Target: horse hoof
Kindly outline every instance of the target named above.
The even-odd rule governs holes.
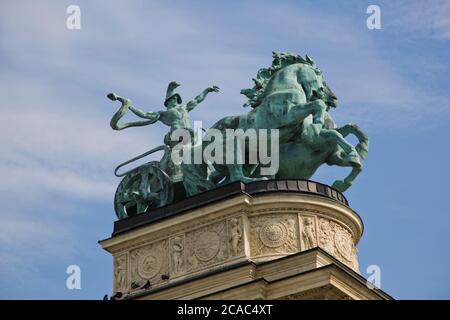
[[[340,180],[338,180],[333,183],[332,188],[340,192],[343,192],[347,190],[350,186],[350,184],[346,183],[347,182]]]
[[[263,180],[268,180],[268,178],[267,177],[263,177],[253,178],[243,176],[238,180],[244,183],[250,183]]]

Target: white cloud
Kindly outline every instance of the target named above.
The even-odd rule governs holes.
[[[450,2],[446,0],[422,1],[408,1],[402,0],[400,1],[390,1],[383,5],[382,14],[386,16],[386,26],[388,31],[396,33],[406,33],[411,37],[426,37],[445,40],[450,40]]]

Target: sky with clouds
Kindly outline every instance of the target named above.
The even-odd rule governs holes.
[[[351,205],[365,221],[365,232],[359,246],[362,275],[369,265],[379,265],[382,273],[381,287],[396,298],[450,298],[449,250],[450,218],[448,210],[450,89],[450,1],[443,1],[215,1],[43,1],[2,0],[0,4],[0,95],[1,99],[0,152],[0,298],[98,299],[112,290],[112,259],[96,242],[110,236],[115,217],[111,200],[118,182],[112,172],[117,164],[160,144],[167,129],[162,124],[116,132],[109,127],[109,121],[118,106],[105,98],[107,93],[114,92],[130,98],[144,110],[161,110],[167,84],[174,79],[181,83],[180,92],[186,102],[210,85],[219,85],[221,94],[212,94],[191,115],[191,120],[201,120],[206,127],[223,116],[242,113],[245,97],[239,94],[240,89],[250,87],[257,70],[270,64],[272,50],[309,54],[322,70],[328,83],[340,100],[332,115],[339,124],[358,123],[371,137],[370,152],[363,172],[346,195]],[[82,274],[82,290],[66,290],[66,267],[72,264],[80,265]],[[313,179],[330,184],[347,173],[348,169],[323,167]],[[68,30],[66,7],[75,3],[81,7],[81,30]],[[381,30],[368,30],[366,9],[372,3],[381,7]]]

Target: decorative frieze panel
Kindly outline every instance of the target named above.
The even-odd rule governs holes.
[[[222,262],[228,258],[228,245],[227,224],[225,220],[221,221],[190,232],[186,234],[187,263],[187,267],[186,271],[189,272]]]
[[[317,220],[315,216],[309,215],[299,215],[300,222],[300,226],[301,234],[300,241],[301,239],[301,247],[302,251],[311,249],[317,246],[318,241],[317,232]]]
[[[247,259],[255,261],[265,261],[319,247],[358,272],[357,251],[355,244],[359,239],[362,231],[362,224],[354,223],[359,219],[354,212],[339,205],[335,209],[327,202],[327,207],[320,206],[322,199],[315,205],[291,202],[284,204],[277,197],[271,198],[265,197],[263,203],[258,205],[250,204],[244,208],[238,208],[234,211],[230,210],[209,212],[207,208],[197,215],[195,220],[171,218],[172,222],[147,233],[143,233],[133,240],[128,240],[114,252],[114,291],[119,292],[131,292],[153,288],[163,284],[196,275],[212,268],[233,263],[238,260]]]
[[[256,257],[260,256],[273,255],[287,254],[299,251],[297,229],[298,231],[297,220],[297,216],[294,214],[266,214],[262,215],[254,216],[249,219],[250,223],[250,241],[251,255]]]
[[[316,214],[310,212],[306,211],[301,211],[297,214],[283,213],[273,214],[275,213],[255,215],[249,217],[251,258],[258,258],[276,255],[290,254],[311,249],[316,247],[320,247],[358,272],[358,267],[353,236],[347,228],[332,219],[323,218],[324,213],[317,212]]]
[[[350,232],[340,224],[332,220],[323,218],[319,218],[318,225],[319,223],[319,246],[342,262],[357,270],[358,270],[356,255],[356,249],[353,238]]]
[[[170,274],[174,275],[178,275],[184,272],[186,267],[185,250],[185,239],[184,235],[179,235],[169,240],[170,244],[169,248],[170,254]]]
[[[243,229],[243,225],[241,217],[235,217],[227,220],[228,231],[229,253],[230,258],[239,256],[243,254],[244,248]]]
[[[135,249],[130,252],[130,287],[133,287],[132,284],[136,286],[141,286],[147,282],[147,280],[154,284],[161,282],[163,278],[160,276],[169,274],[168,243],[167,239],[156,243],[151,244]]]
[[[128,255],[129,254],[125,253],[114,258],[114,292],[121,292],[125,291],[128,287]]]

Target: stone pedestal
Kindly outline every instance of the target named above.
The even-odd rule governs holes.
[[[309,181],[288,180],[284,181],[261,181],[250,184],[234,183],[184,200],[178,203],[143,214],[116,222],[112,237],[100,242],[103,248],[114,256],[114,291],[123,293],[123,298],[138,299],[390,299],[383,291],[369,289],[364,279],[359,274],[356,246],[363,232],[363,224],[360,218],[349,206],[344,196],[327,186]]]

